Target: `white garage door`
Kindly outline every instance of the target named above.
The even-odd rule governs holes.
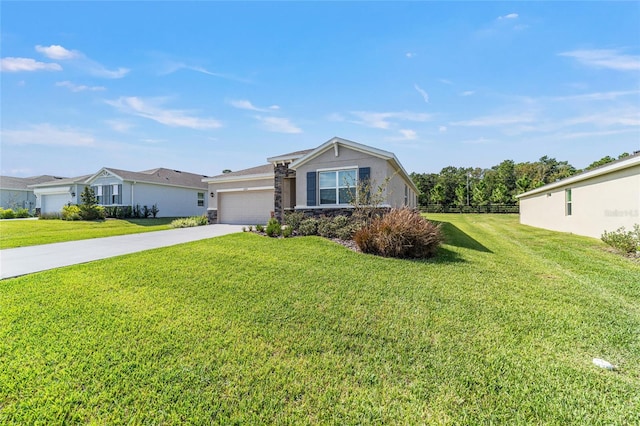
[[[219,193],[219,204],[218,219],[219,223],[232,224],[252,225],[257,224],[266,224],[269,219],[274,208],[274,194],[273,190],[267,190],[265,191],[253,191],[229,192]]]
[[[63,194],[53,194],[41,195],[42,198],[41,203],[41,213],[60,213],[65,205],[72,201],[69,193]]]

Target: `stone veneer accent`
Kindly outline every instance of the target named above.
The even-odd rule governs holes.
[[[218,222],[218,214],[217,209],[208,209],[207,212],[208,224],[217,224]]]
[[[354,213],[354,208],[348,207],[341,208],[339,207],[332,208],[319,208],[295,209],[295,212],[302,212],[305,217],[311,217],[316,218],[325,217],[346,216],[350,216]],[[389,212],[392,209],[389,207],[380,207],[375,210],[379,213],[383,215]]]
[[[274,166],[274,212],[273,216],[281,223],[284,223],[284,212],[285,210],[283,206],[283,193],[284,179],[297,176],[295,170],[289,169],[288,167],[290,163],[282,163]]]

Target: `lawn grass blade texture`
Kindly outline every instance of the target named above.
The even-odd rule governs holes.
[[[516,216],[478,215],[429,215],[441,224],[447,239],[438,256],[427,261],[390,259],[356,253],[319,237],[273,239],[242,233],[55,270],[0,282],[0,424],[66,423],[237,424],[638,424],[640,409],[640,264],[608,252],[598,240],[519,226]],[[615,372],[593,366],[593,358],[604,358],[619,367]]]
[[[109,219],[102,221],[78,221],[44,220],[13,221],[7,220],[0,221],[0,249],[37,245],[104,237],[148,232],[171,229],[170,223],[174,218],[159,218],[157,219]]]

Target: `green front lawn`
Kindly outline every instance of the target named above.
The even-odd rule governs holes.
[[[169,225],[174,218],[159,218],[155,219],[129,219],[125,220],[113,219],[102,221],[73,221],[51,220],[0,220],[0,249],[11,248],[68,241],[87,239],[171,229]]]
[[[0,282],[0,424],[67,423],[122,424],[524,424],[638,424],[640,420],[640,264],[608,252],[600,241],[521,226],[515,216],[475,215],[429,215],[442,223],[449,240],[436,260],[424,261],[394,260],[359,254],[321,238],[268,239],[247,232],[45,272]],[[621,366],[615,373],[597,368],[591,363],[596,356]]]

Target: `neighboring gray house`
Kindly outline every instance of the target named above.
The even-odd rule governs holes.
[[[633,229],[634,224],[640,224],[640,152],[631,156],[518,195],[520,203],[520,223],[552,230],[599,238],[604,231],[614,231],[623,226],[628,230]]]
[[[103,168],[95,174],[32,185],[34,192],[37,197],[37,205],[41,213],[59,213],[64,205],[81,203],[80,195],[85,187],[89,186],[93,188],[99,204],[105,206],[147,206],[151,208],[155,203],[159,210],[158,217],[175,217],[196,216],[205,214],[207,209],[206,184],[201,181],[207,176],[175,170],[160,168],[138,172],[134,172],[111,168]]]
[[[0,207],[4,209],[11,209],[15,210],[24,208],[29,210],[31,214],[35,211],[36,203],[36,197],[32,188],[28,188],[31,185],[63,178],[50,175],[42,175],[40,176],[28,177],[24,178],[18,177],[0,176]]]
[[[269,164],[203,179],[208,184],[209,202],[208,214],[211,223],[248,224],[266,223],[271,216],[283,220],[285,211],[302,211],[309,215],[334,214],[354,207],[350,204],[351,194],[361,181],[369,181],[373,187],[383,185],[383,203],[378,207],[416,207],[418,189],[393,153],[335,137],[316,148],[268,158]]]

